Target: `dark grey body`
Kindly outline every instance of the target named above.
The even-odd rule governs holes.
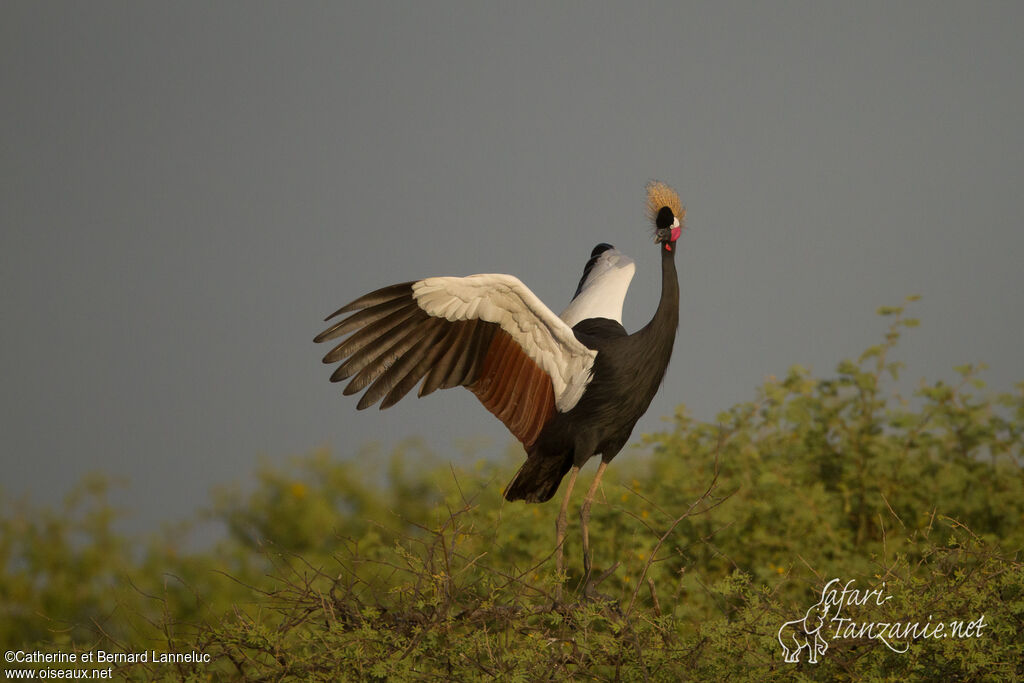
[[[606,463],[612,460],[627,442],[637,421],[646,412],[664,377],[671,354],[678,323],[679,288],[674,260],[676,248],[671,249],[662,248],[662,291],[658,309],[648,325],[630,336],[617,321],[601,318],[586,319],[574,325],[573,332],[582,344],[597,351],[592,378],[579,402],[568,412],[558,413],[545,425],[526,462],[504,492],[507,500],[546,501],[553,496],[565,474],[575,465],[581,466],[598,453]]]

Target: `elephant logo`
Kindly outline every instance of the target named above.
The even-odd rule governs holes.
[[[825,598],[825,590],[818,603],[809,608],[803,618],[783,623],[778,632],[778,639],[783,649],[784,658],[787,663],[799,663],[801,651],[806,649],[809,663],[813,664],[817,663],[819,655],[823,655],[828,649],[827,641],[822,637],[821,631],[825,627],[829,606]]]

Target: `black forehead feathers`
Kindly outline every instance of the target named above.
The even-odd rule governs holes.
[[[663,206],[658,212],[655,221],[656,229],[665,229],[670,227],[674,223],[675,217],[671,209],[667,206]]]

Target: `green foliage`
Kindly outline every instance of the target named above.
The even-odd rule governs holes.
[[[499,492],[521,457],[513,450],[505,462],[453,463],[410,441],[388,456],[369,448],[356,459],[338,460],[324,452],[258,468],[253,489],[220,491],[206,517],[227,527],[227,537],[208,551],[182,551],[180,530],[141,544],[116,533],[104,481],[91,479],[56,512],[0,498],[0,632],[6,649],[205,652],[211,664],[172,666],[152,664],[118,665],[117,674],[133,679],[362,680],[792,680],[1010,680],[1024,677],[1019,645],[1024,639],[1024,452],[1024,383],[1011,395],[981,396],[980,365],[957,368],[957,382],[924,384],[907,400],[891,390],[903,366],[891,358],[902,331],[918,324],[899,306],[879,309],[890,325],[883,341],[822,379],[796,366],[783,379],[769,378],[752,402],[736,405],[712,423],[696,422],[680,405],[665,431],[648,436],[610,467],[592,515],[591,534],[597,567],[612,570],[599,587],[609,600],[583,601],[578,524],[567,539],[568,576],[555,576],[553,554],[555,504],[532,506],[504,503]],[[785,662],[777,635],[784,622],[802,618],[832,577],[888,597],[884,603],[847,607],[843,614],[858,622],[945,623],[985,619],[977,637],[897,639],[895,652],[878,638],[831,638],[818,664]],[[381,472],[367,472],[367,463],[383,463]]]

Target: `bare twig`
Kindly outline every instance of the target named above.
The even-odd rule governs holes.
[[[640,589],[655,558],[667,539],[683,520],[690,517],[696,507],[707,499],[716,488],[720,470],[718,454],[722,443],[720,439],[715,455],[713,478],[703,493],[687,509],[684,513],[675,519],[666,531],[662,534],[649,555],[638,579],[625,612],[626,616],[631,613]],[[711,509],[722,501],[706,508]]]
[[[649,577],[647,579],[647,583],[652,600],[653,605],[656,616],[661,617],[662,615],[662,611],[655,587],[653,578]]]

